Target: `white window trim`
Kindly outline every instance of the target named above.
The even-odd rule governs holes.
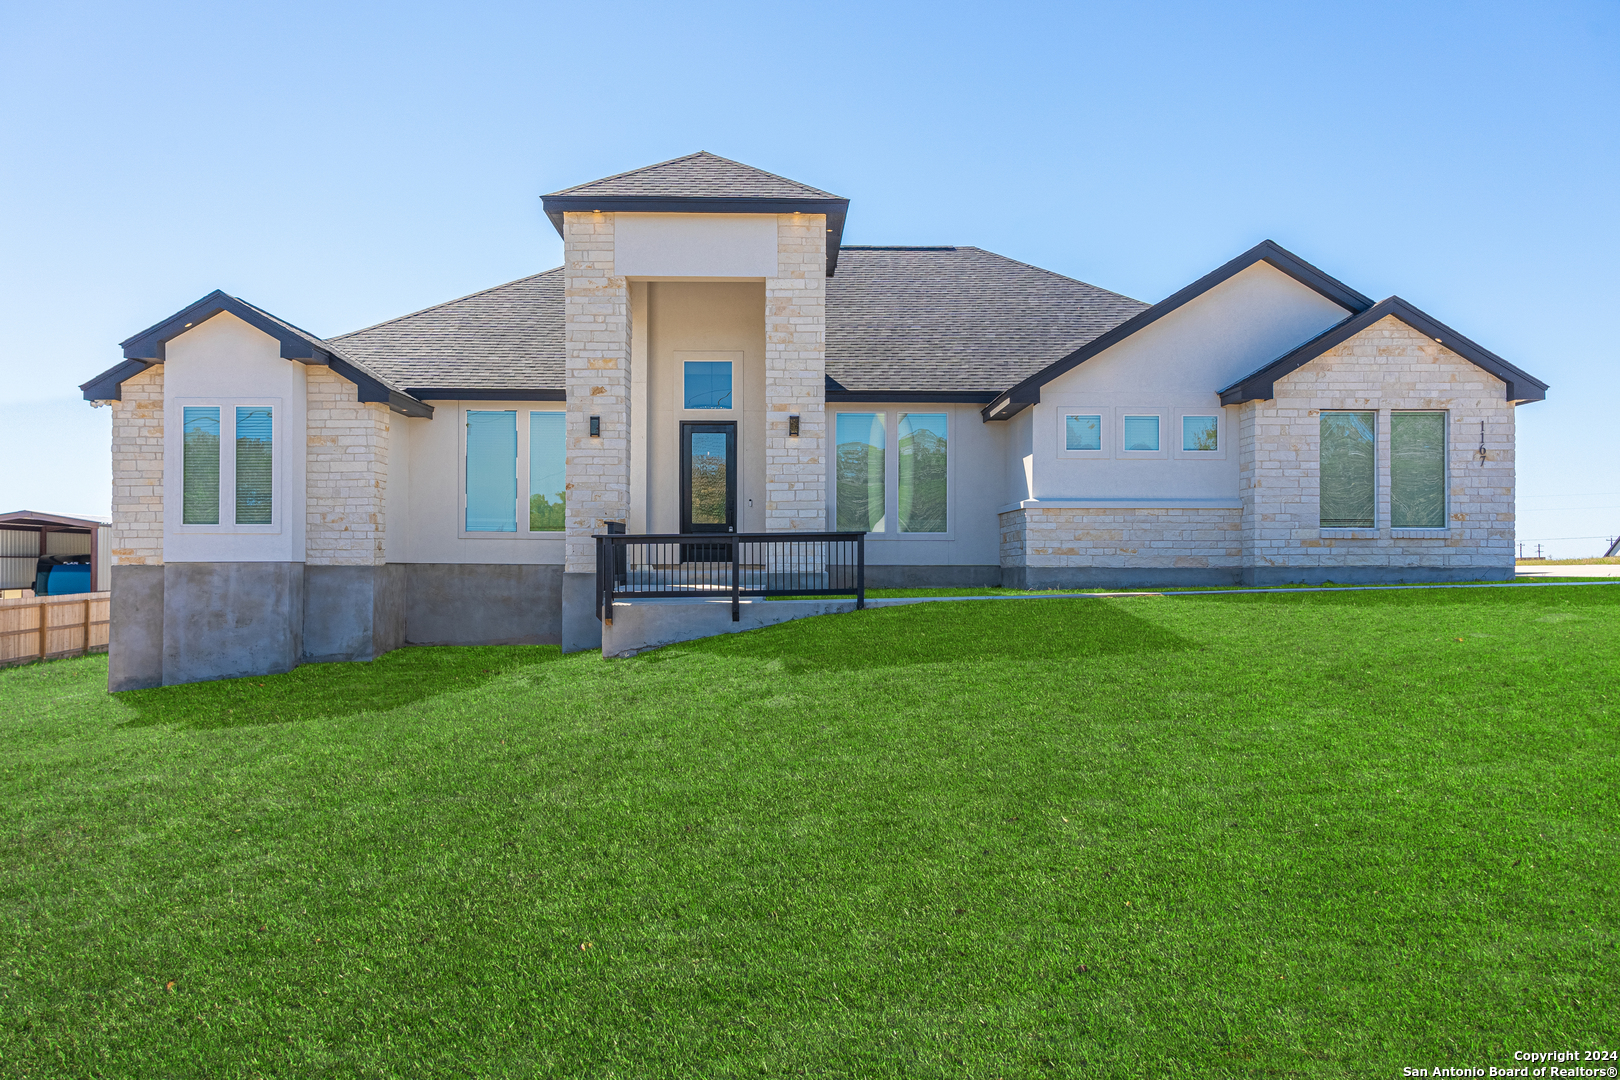
[[[957,452],[955,440],[955,408],[951,406],[896,408],[884,402],[882,407],[828,409],[829,440],[827,484],[828,529],[837,532],[837,416],[847,413],[853,415],[879,415],[883,417],[885,442],[884,511],[884,530],[866,533],[867,539],[874,542],[933,542],[955,540],[958,522],[957,499]],[[899,454],[898,445],[900,416],[911,415],[945,415],[947,448],[946,502],[947,530],[943,532],[901,532],[899,528],[898,505],[899,483],[898,474]]]
[[[1172,453],[1174,458],[1184,460],[1222,460],[1227,457],[1228,443],[1225,409],[1217,406],[1214,410],[1186,408],[1175,409],[1171,426],[1174,439]],[[1216,421],[1217,449],[1213,451],[1196,451],[1184,449],[1183,420],[1187,417],[1213,417]],[[1161,431],[1161,447],[1163,444],[1163,435]]]
[[[1113,426],[1112,420],[1113,406],[1093,406],[1062,406],[1057,408],[1056,439],[1057,454],[1060,459],[1088,459],[1097,460],[1113,458]],[[1067,416],[1099,416],[1100,440],[1098,450],[1072,450],[1067,447]]]
[[[558,402],[556,408],[542,408],[501,401],[464,402],[458,410],[457,512],[457,537],[461,539],[510,541],[516,539],[563,542],[567,533],[559,531],[534,531],[529,528],[530,440],[530,413],[566,413],[565,403]],[[517,429],[516,470],[516,499],[513,507],[517,528],[516,532],[470,531],[466,530],[467,492],[467,414],[471,412],[515,412]]]
[[[1116,406],[1114,410],[1115,447],[1117,460],[1168,460],[1170,456],[1166,441],[1167,418],[1172,414],[1165,408]],[[1159,421],[1159,449],[1155,451],[1135,451],[1125,450],[1123,445],[1126,416],[1133,417],[1155,416]],[[1179,431],[1175,436],[1179,444]]]
[[[1388,409],[1379,411],[1387,416],[1385,441],[1393,440],[1393,417],[1398,414],[1421,413],[1440,414],[1443,418],[1444,445],[1442,453],[1443,471],[1443,518],[1445,525],[1437,527],[1394,526],[1393,521],[1393,460],[1392,444],[1385,456],[1389,473],[1385,485],[1389,495],[1389,528],[1392,539],[1436,539],[1445,537],[1452,530],[1450,513],[1452,474],[1451,462],[1453,446],[1451,411],[1447,409]]]
[[[1314,442],[1316,454],[1315,478],[1319,538],[1326,539],[1381,539],[1387,529],[1387,514],[1389,498],[1389,437],[1388,410],[1376,408],[1329,407],[1316,410],[1317,420]],[[1326,527],[1320,526],[1321,476],[1321,416],[1330,413],[1367,413],[1374,414],[1374,481],[1373,522],[1368,526],[1346,526]]]
[[[275,397],[210,397],[176,397],[167,403],[167,430],[180,433],[165,450],[173,452],[173,461],[165,453],[165,504],[172,509],[172,519],[166,525],[177,535],[277,535],[283,531],[285,519],[284,475],[285,439],[283,398]],[[235,523],[236,407],[269,407],[272,411],[272,521],[269,525]],[[221,521],[216,524],[184,524],[184,410],[188,407],[217,407],[220,411],[220,433],[219,504]],[[227,509],[231,520],[226,523]]]

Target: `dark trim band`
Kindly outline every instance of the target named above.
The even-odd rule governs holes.
[[[1264,262],[1335,303],[1357,314],[1373,306],[1372,300],[1271,241],[1266,240],[1163,300],[1123,322],[996,397],[981,413],[985,421],[1008,419],[1030,405],[1039,403],[1042,386],[1157,321],[1256,263]]]
[[[1504,382],[1506,400],[1524,402],[1544,400],[1548,385],[1535,378],[1398,297],[1391,297],[1339,323],[1264,367],[1219,392],[1223,406],[1255,400],[1266,400],[1274,397],[1274,383],[1386,317],[1392,316],[1449,349]]]

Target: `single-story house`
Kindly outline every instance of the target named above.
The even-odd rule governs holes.
[[[597,647],[595,537],[612,521],[632,534],[865,532],[867,585],[1063,586],[1510,579],[1514,571],[1514,406],[1544,398],[1545,384],[1397,297],[1377,302],[1268,240],[1153,305],[974,247],[842,245],[848,199],[704,152],[544,195],[543,208],[565,241],[565,265],[350,333],[323,339],[237,297],[217,291],[123,342],[123,362],[82,385],[85,399],[113,406],[112,687],[118,689],[286,670],[303,661],[369,658],[406,643],[560,642],[566,650]]]

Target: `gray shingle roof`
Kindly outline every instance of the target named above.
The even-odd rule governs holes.
[[[1147,307],[1143,302],[974,247],[856,247],[841,249],[838,274],[827,281],[826,372],[847,390],[997,392],[1006,389]]]
[[[414,388],[509,389],[561,389],[565,386],[563,276],[561,267],[447,302],[332,339],[344,351],[359,358],[399,386]]]
[[[852,248],[842,248],[839,274],[827,282],[827,375],[848,391],[991,393],[1002,391],[1147,307],[1142,302],[976,248]],[[562,272],[560,267],[332,339],[332,343],[401,388],[562,389],[565,385]]]
[[[836,195],[703,151],[550,193],[554,196],[601,196],[605,198],[760,198],[839,199]]]

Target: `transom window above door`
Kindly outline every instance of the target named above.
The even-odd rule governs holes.
[[[684,408],[693,410],[706,409],[733,409],[733,364],[728,361],[689,361],[684,361]]]

